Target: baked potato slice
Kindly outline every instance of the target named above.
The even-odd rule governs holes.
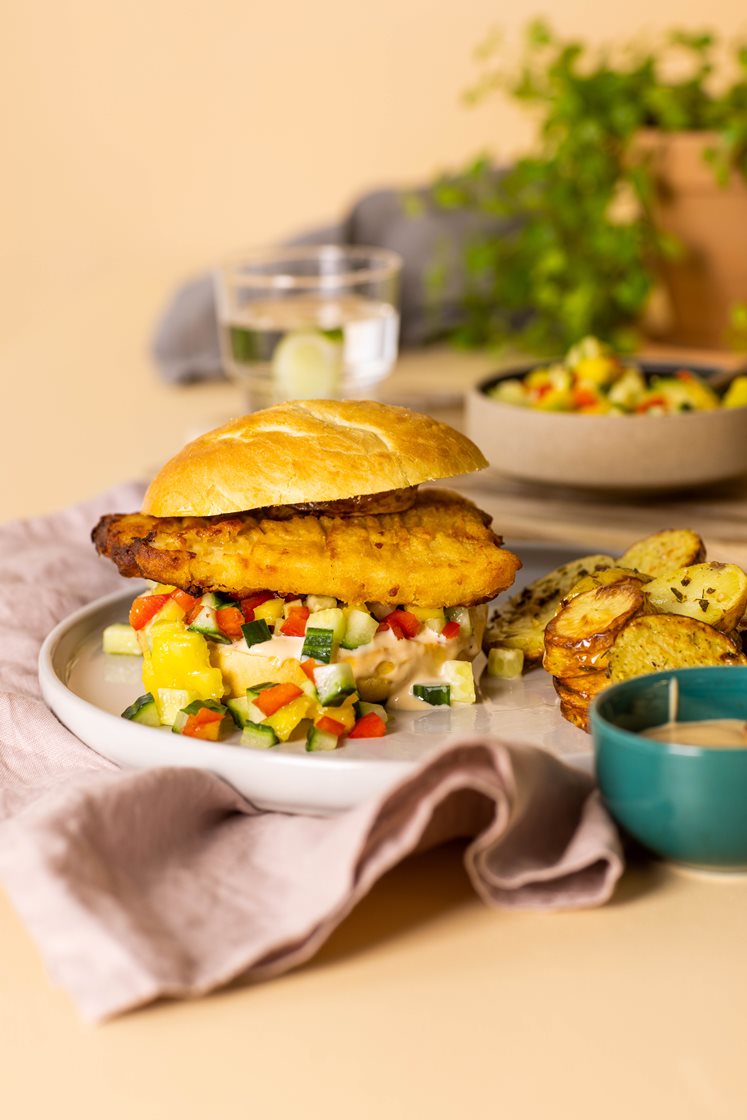
[[[589,708],[588,704],[577,704],[569,701],[562,697],[560,699],[560,712],[564,719],[573,724],[580,729],[588,733],[589,729]]]
[[[612,567],[592,572],[580,579],[561,600],[561,606],[565,606],[576,596],[597,587],[604,586],[620,582],[625,579],[632,578],[642,583],[650,581],[652,577],[644,573],[633,569],[621,567]]]
[[[611,683],[662,670],[711,665],[746,665],[747,659],[727,635],[707,624],[684,615],[666,614],[651,614],[634,617],[621,632],[610,651],[609,666]]]
[[[609,673],[607,669],[599,671],[586,673],[573,677],[553,678],[553,685],[558,695],[570,701],[590,703],[596,695],[610,684]]]
[[[729,632],[737,627],[747,609],[747,575],[738,565],[715,562],[708,562],[687,566],[655,579],[646,585],[644,595],[649,608],[655,612],[687,616],[706,623],[723,632]]]
[[[492,616],[485,633],[484,646],[486,654],[491,648],[498,647],[520,649],[524,654],[526,668],[542,663],[544,651],[544,633],[546,625],[555,613],[563,596],[582,578],[612,566],[615,562],[611,556],[600,554],[586,556],[557,568],[534,582],[515,595]]]
[[[643,609],[644,601],[640,582],[632,577],[607,586],[597,587],[576,596],[551,619],[545,630],[545,649],[543,664],[547,671],[559,678],[571,677],[606,669],[609,651],[621,631],[631,619]]]
[[[644,538],[630,546],[617,562],[620,567],[631,568],[654,577],[665,575],[682,567],[699,563],[705,560],[706,552],[704,543],[698,534],[691,530],[675,529],[667,529]]]

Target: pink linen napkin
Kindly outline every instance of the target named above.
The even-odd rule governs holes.
[[[223,781],[201,770],[169,768],[124,772],[90,750],[62,726],[41,700],[35,665],[41,640],[56,622],[81,605],[123,584],[112,565],[96,556],[87,537],[100,513],[138,508],[143,488],[131,485],[52,517],[0,525],[0,802],[0,880],[35,939],[53,979],[67,989],[84,1017],[96,1022],[163,996],[200,995],[240,975],[268,979],[311,957],[375,881],[408,854],[455,837],[473,838],[465,853],[466,870],[477,892],[488,904],[546,910],[597,905],[609,899],[623,868],[619,839],[590,778],[540,750],[479,738],[451,740],[388,792],[334,818],[260,812]]]

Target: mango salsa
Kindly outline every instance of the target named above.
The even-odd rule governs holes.
[[[632,362],[624,363],[607,345],[590,336],[572,347],[562,361],[533,369],[522,377],[500,380],[488,390],[488,395],[501,403],[544,411],[572,412],[578,414],[641,414],[658,415],[747,405],[747,378],[737,379],[722,400],[705,379],[685,368],[666,375],[648,375]]]

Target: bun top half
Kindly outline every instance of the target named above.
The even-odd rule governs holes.
[[[422,482],[478,471],[489,464],[472,441],[442,422],[401,407],[366,401],[290,401],[235,419],[189,443],[163,467],[146,492],[142,512],[156,516],[208,516],[273,506],[332,501],[410,487]]]

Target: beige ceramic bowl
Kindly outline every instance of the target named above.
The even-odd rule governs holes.
[[[687,412],[661,416],[595,415],[539,411],[505,404],[487,396],[487,390],[506,377],[521,377],[535,366],[501,372],[481,382],[468,394],[466,413],[467,432],[497,470],[508,475],[533,482],[594,489],[641,490],[667,490],[706,485],[747,474],[747,407]],[[645,372],[667,375],[685,367],[705,377],[714,371],[687,363],[647,362]]]

